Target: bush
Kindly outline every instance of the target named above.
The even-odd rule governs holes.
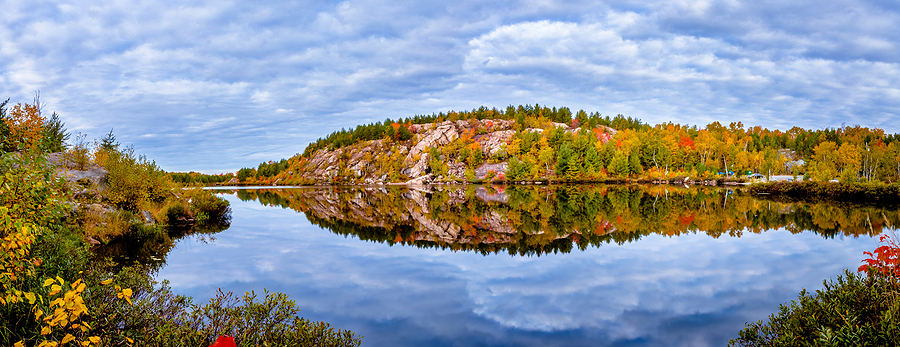
[[[747,325],[739,334],[739,338],[728,341],[731,346],[900,346],[900,300],[897,296],[900,287],[897,278],[877,275],[875,271],[859,275],[845,269],[844,275],[831,282],[824,282],[824,288],[811,295],[804,290],[799,295],[799,299],[780,306],[779,313],[771,315],[767,322],[761,321]]]
[[[359,346],[362,340],[349,331],[336,330],[325,322],[313,322],[297,316],[298,310],[293,301],[289,300],[285,294],[265,292],[262,302],[257,301],[257,296],[254,292],[247,293],[239,298],[230,292],[225,294],[221,291],[205,305],[193,305],[190,299],[172,294],[165,283],[160,288],[143,296],[135,305],[141,308],[138,312],[122,312],[131,320],[144,329],[138,330],[139,338],[144,346],[202,346],[211,345],[219,335],[229,335],[234,337],[238,345],[251,346]]]
[[[212,224],[225,225],[230,223],[231,215],[230,205],[227,201],[216,196],[209,191],[197,188],[191,191],[190,204],[190,209],[196,218],[199,225]]]
[[[187,220],[191,217],[188,211],[182,202],[178,201],[174,201],[166,204],[161,210],[161,218],[159,218],[160,223],[170,226],[180,226],[186,224]]]
[[[158,168],[154,162],[148,161],[145,157],[134,155],[133,148],[129,147],[122,151],[109,151],[105,158],[105,162],[101,163],[108,171],[108,179],[109,187],[104,196],[113,204],[123,209],[134,212],[139,212],[140,208],[149,203],[161,203],[170,195],[170,191],[174,186],[169,177],[164,171]]]

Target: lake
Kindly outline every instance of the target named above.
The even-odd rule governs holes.
[[[779,304],[795,298],[801,289],[820,290],[823,281],[860,266],[865,252],[878,247],[876,235],[899,222],[897,211],[878,208],[776,202],[757,199],[739,191],[707,187],[685,188],[666,186],[467,186],[424,189],[397,187],[341,187],[221,191],[232,207],[232,225],[222,232],[193,234],[177,241],[162,257],[157,279],[168,279],[174,291],[204,302],[215,295],[217,288],[238,293],[267,290],[288,293],[306,318],[325,321],[363,336],[365,346],[724,346],[748,322],[763,319],[777,310]]]

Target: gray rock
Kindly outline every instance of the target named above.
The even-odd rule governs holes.
[[[141,214],[145,224],[147,224],[151,225],[156,224],[156,222],[151,213],[147,211],[143,210],[142,209]]]
[[[475,174],[477,179],[482,179],[486,178],[487,174],[492,171],[495,173],[495,178],[497,174],[506,174],[507,169],[508,165],[507,162],[503,162],[495,164],[490,164],[486,163],[482,165],[475,169]]]

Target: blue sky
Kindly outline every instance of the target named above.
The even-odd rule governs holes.
[[[364,123],[433,112],[536,103],[636,117],[652,124],[667,122],[702,125],[716,120],[785,129],[795,126],[816,129],[858,124],[900,133],[900,3],[893,1],[451,1],[356,1],[334,2],[296,1],[82,1],[60,2],[5,0],[0,18],[0,97],[27,103],[39,89],[47,110],[58,112],[69,129],[95,139],[113,128],[119,140],[171,171],[230,172],[268,160],[286,158],[302,151],[307,143],[331,132]]]

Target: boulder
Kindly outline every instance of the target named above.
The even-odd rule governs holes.
[[[57,169],[57,173],[68,181],[70,182],[83,183],[87,183],[101,188],[105,186],[107,182],[108,172],[106,169],[99,167],[95,167],[88,170],[79,170]]]
[[[505,174],[507,170],[508,164],[505,162],[494,164],[490,164],[486,163],[482,165],[475,169],[475,176],[479,179],[485,179],[489,172],[494,171],[496,178],[498,174]]]

